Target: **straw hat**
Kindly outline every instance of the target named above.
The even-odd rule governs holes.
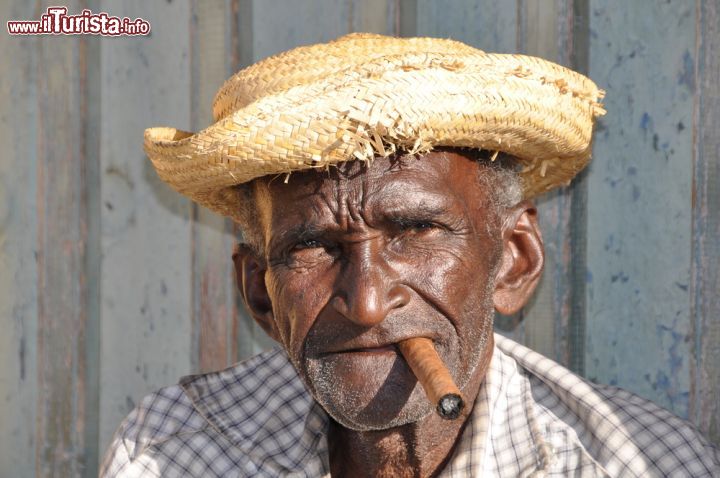
[[[238,72],[221,87],[214,100],[213,111],[216,123],[195,134],[163,126],[145,130],[145,150],[161,178],[182,194],[223,215],[233,216],[236,205],[232,187],[261,176],[282,174],[312,168],[324,168],[349,159],[369,160],[399,151],[426,152],[437,146],[469,147],[507,153],[520,159],[525,198],[532,197],[559,185],[567,184],[589,161],[593,118],[605,113],[599,102],[604,94],[589,78],[540,58],[509,54],[488,54],[457,41],[427,38],[395,38],[371,34],[350,34],[329,43],[300,47],[268,58]]]

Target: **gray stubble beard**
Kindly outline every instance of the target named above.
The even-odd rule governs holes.
[[[366,404],[357,404],[357,393],[342,386],[342,381],[328,368],[323,367],[322,362],[306,358],[305,364],[295,362],[296,370],[305,372],[300,374],[313,397],[334,420],[344,427],[357,431],[373,431],[389,429],[419,421],[435,411],[435,405],[429,402],[420,384],[416,384],[406,404],[395,417],[381,425],[363,423],[358,416],[358,410],[364,408]],[[495,283],[489,280],[485,287],[483,299],[477,319],[481,321],[480,326],[473,329],[473,333],[468,335],[467,344],[476,344],[467,360],[472,364],[462,376],[457,377],[457,371],[451,370],[451,374],[456,378],[458,387],[462,389],[468,384],[483,360],[493,331],[494,309],[492,298]],[[471,312],[466,311],[464,316],[468,317]]]

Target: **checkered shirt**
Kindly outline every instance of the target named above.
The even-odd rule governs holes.
[[[597,477],[720,477],[720,455],[689,423],[647,401],[619,389],[590,384],[554,362],[498,334],[489,372],[458,444],[441,477]],[[146,397],[121,424],[103,461],[100,477],[330,477],[327,436],[328,416],[311,398],[282,349],[262,353],[227,370],[182,378],[179,385],[168,387]]]

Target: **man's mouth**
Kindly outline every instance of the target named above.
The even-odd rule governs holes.
[[[373,354],[378,354],[397,353],[399,352],[398,348],[396,344],[387,344],[389,345],[366,347],[356,348],[338,351],[333,353],[350,353]]]
[[[395,354],[400,355],[398,343],[406,339],[415,336],[394,338],[390,342],[382,341],[356,340],[350,341],[340,345],[327,347],[325,350],[319,351],[313,355],[318,358],[341,354],[361,354],[368,355]],[[417,337],[427,337],[432,339],[430,335],[420,334]]]

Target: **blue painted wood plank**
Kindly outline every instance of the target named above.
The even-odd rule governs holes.
[[[350,7],[347,2],[327,2],[319,0],[301,0],[290,2],[279,0],[267,0],[260,2],[253,2],[253,60],[256,61],[297,46],[329,41],[349,32],[351,26]]]
[[[694,2],[661,3],[648,8],[646,4],[616,0],[592,0],[590,22],[590,76],[609,92],[604,102],[608,111],[595,138],[594,159],[588,179],[588,212],[587,261],[588,265],[586,373],[593,379],[625,388],[655,401],[682,416],[688,415],[690,361],[692,349],[689,303],[691,234],[692,144],[692,102],[695,89],[695,54]]]
[[[193,325],[193,371],[219,370],[238,360],[237,334],[241,311],[237,304],[239,300],[231,257],[237,237],[232,221],[193,203],[191,216],[192,238],[191,264],[193,279],[192,311]],[[213,123],[212,104],[215,93],[237,66],[232,50],[235,46],[232,40],[238,26],[234,18],[231,3],[224,0],[192,1],[192,21],[190,25],[191,51],[190,59],[191,77],[191,123],[194,131],[202,129]]]
[[[465,0],[449,3],[430,0],[417,0],[417,11],[416,34],[420,36],[428,36],[455,39],[489,52],[508,53],[516,53],[518,49],[518,9],[516,1]]]
[[[545,266],[543,275],[534,296],[523,312],[522,341],[531,348],[566,365],[570,365],[571,360],[568,342],[568,326],[573,292],[572,267],[580,258],[573,251],[571,215],[573,198],[576,188],[574,183],[571,187],[558,189],[537,199],[538,217],[545,245]],[[569,65],[575,30],[566,28],[573,13],[571,2],[564,0],[547,1],[541,0],[524,0],[519,2],[518,33],[520,52],[563,64]]]
[[[364,32],[399,35],[399,22],[400,8],[398,0],[351,0],[349,3],[349,10],[348,14],[349,24],[348,30],[356,32]]]
[[[716,444],[720,444],[720,184],[720,62],[720,5],[716,2],[700,2],[696,14],[697,27],[700,40],[698,44],[697,93],[694,127],[696,140],[694,157],[693,216],[693,248],[691,293],[692,307],[694,355],[690,410],[690,417]]]
[[[191,125],[190,111],[191,81],[189,50],[190,5],[186,2],[145,2],[138,0],[125,2],[102,2],[102,10],[117,16],[142,17],[152,24],[152,36],[105,39],[102,48],[101,182],[103,215],[102,224],[102,319],[101,330],[102,352],[101,366],[100,449],[105,450],[112,434],[122,419],[142,396],[162,386],[176,383],[179,376],[191,372],[191,299],[192,295],[190,205],[188,201],[160,181],[142,149],[143,130],[149,126],[169,125],[188,130]]]
[[[88,478],[97,476],[100,456],[103,451],[99,449],[100,441],[100,380],[101,342],[100,338],[101,318],[101,269],[102,255],[100,238],[102,215],[100,169],[101,120],[102,106],[101,75],[101,57],[102,39],[94,36],[86,36],[82,38],[85,51],[84,81],[81,86],[83,100],[82,109],[84,128],[85,172],[85,195],[87,207],[86,221],[87,233],[85,260],[85,271],[87,278],[87,297],[85,306],[87,318],[85,326],[85,418],[85,445],[82,476]],[[97,0],[91,0],[84,6],[94,12],[100,11]]]
[[[87,46],[82,37],[38,38],[38,121],[37,206],[38,328],[37,343],[38,377],[37,421],[35,443],[35,470],[37,476],[79,476],[84,469],[85,435],[86,419],[86,338],[88,286],[90,278],[86,271],[88,216],[85,170],[89,159],[84,145],[87,120],[84,100],[87,68]],[[76,2],[68,5],[69,11],[80,11],[80,6]]]
[[[37,385],[37,296],[36,227],[37,189],[36,171],[38,158],[36,135],[37,109],[36,83],[37,79],[37,40],[31,37],[11,37],[5,33],[0,44],[0,58],[14,60],[1,62],[0,93],[4,99],[0,104],[0,141],[6,146],[0,160],[0,322],[3,332],[0,336],[0,395],[3,404],[0,408],[0,434],[3,438],[3,444],[0,448],[0,465],[6,476],[34,477]],[[36,10],[31,3],[0,3],[0,17],[7,19],[32,19]]]

